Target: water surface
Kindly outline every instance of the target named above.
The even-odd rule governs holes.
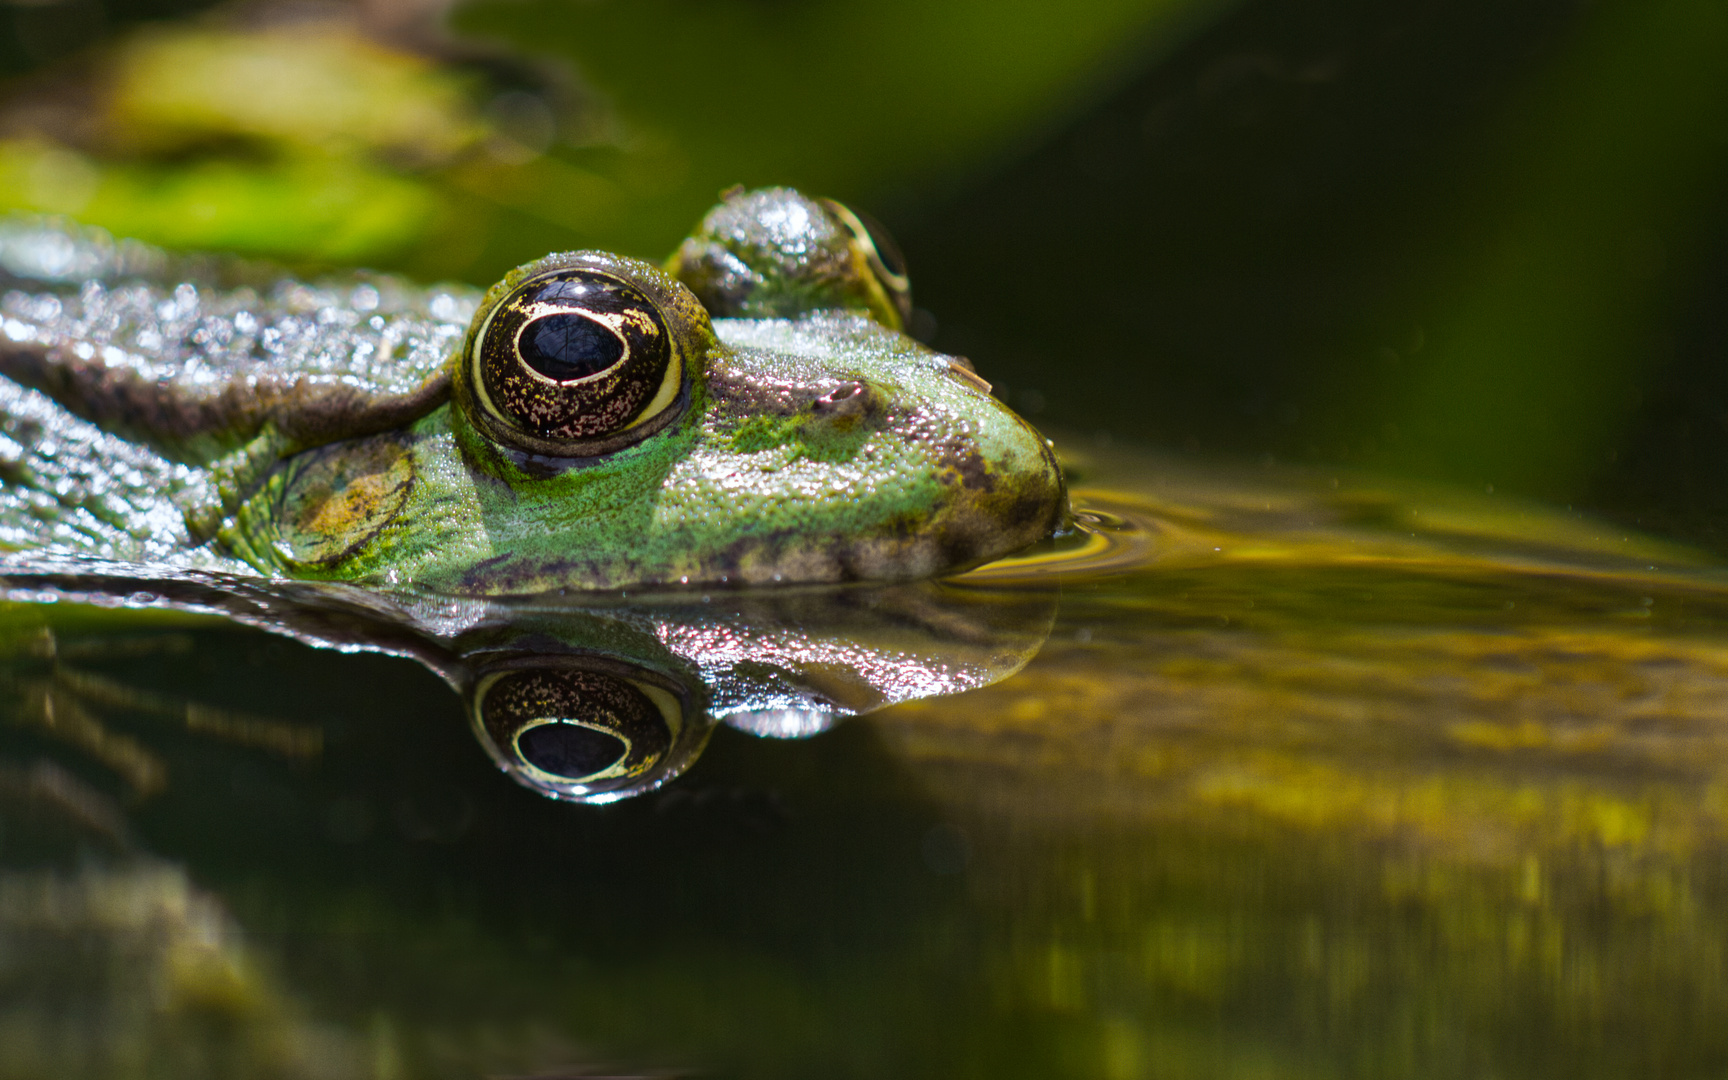
[[[558,630],[569,613],[383,636],[352,612],[309,629],[276,611],[251,621],[362,652],[322,648],[206,614],[35,603],[4,608],[8,722],[0,732],[0,1077],[566,1077],[1550,1077],[1719,1075],[1728,1062],[1728,873],[1728,577],[1710,559],[1551,507],[1347,475],[1208,465],[1098,450],[1078,457],[1082,533],[947,584],[936,601],[688,595],[663,601],[652,638],[674,659],[696,637],[790,657],[774,686],[874,710],[805,739],[760,739],[722,722],[688,771],[656,790],[603,807],[558,803],[510,782],[476,744],[464,703],[462,664],[503,649],[631,647],[622,631]],[[733,659],[701,670],[714,700],[764,704],[765,675]]]

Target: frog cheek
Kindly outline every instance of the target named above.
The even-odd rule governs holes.
[[[476,734],[495,761],[518,782],[545,795],[565,801],[603,803],[650,790],[681,772],[699,751],[707,731],[680,688],[653,673],[597,658],[560,657],[517,661],[479,677],[470,694],[470,714]]]

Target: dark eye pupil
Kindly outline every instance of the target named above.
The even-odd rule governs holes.
[[[532,728],[518,736],[517,745],[524,759],[535,768],[552,775],[577,780],[593,775],[615,764],[627,752],[626,744],[615,736],[579,725],[564,723],[549,723]]]
[[[614,366],[623,359],[624,346],[621,340],[600,323],[576,314],[559,313],[545,316],[530,323],[519,337],[519,348],[523,362],[540,374],[555,381],[566,382],[590,376]]]

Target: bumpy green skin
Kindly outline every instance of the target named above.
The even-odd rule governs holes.
[[[0,503],[0,543],[23,534],[13,550],[207,567],[463,595],[511,595],[560,590],[911,579],[963,568],[1015,550],[1048,534],[1066,515],[1065,493],[1049,444],[960,367],[858,310],[856,281],[804,289],[814,309],[790,318],[709,319],[690,293],[668,275],[634,260],[603,257],[660,296],[688,349],[689,375],[677,420],[633,446],[578,461],[535,457],[499,445],[471,416],[459,365],[474,336],[434,371],[411,349],[412,368],[389,371],[390,405],[447,395],[411,423],[380,424],[390,409],[342,401],[354,438],[318,438],[330,385],[309,382],[308,397],[247,393],[200,428],[177,406],[211,380],[195,363],[181,382],[163,378],[157,409],[175,424],[131,422],[119,451],[141,459],[103,535],[64,527],[66,518],[89,508],[49,507],[27,469],[12,468],[11,503]],[[15,316],[0,328],[15,345],[0,361],[59,405],[60,459],[114,435],[92,431],[84,417],[121,408],[89,389],[114,381],[100,363],[94,379],[60,379],[55,357],[87,353],[61,339],[75,328],[88,335],[91,319],[47,326]],[[214,541],[205,544],[164,506],[233,508]],[[247,445],[265,464],[258,477],[183,450]],[[336,304],[312,314],[313,322],[362,327]],[[181,327],[175,348],[198,359],[199,331]],[[134,369],[140,331],[126,330],[134,362],[115,355],[111,369]],[[205,309],[233,322],[232,301],[205,298]],[[14,390],[17,401],[41,412],[43,395]],[[26,297],[12,308],[43,313],[51,306]],[[419,328],[420,340],[452,340],[435,326]],[[801,271],[795,260],[775,273],[789,280]],[[31,519],[57,527],[31,536]],[[283,317],[271,310],[252,315],[255,323]],[[329,384],[350,387],[360,380],[350,373]]]

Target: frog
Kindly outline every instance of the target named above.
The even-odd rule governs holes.
[[[0,235],[0,509],[0,574],[8,567],[141,577],[168,572],[480,597],[926,579],[980,565],[1052,535],[1069,521],[1066,488],[1050,442],[997,398],[967,360],[932,350],[904,332],[912,310],[906,265],[884,229],[839,202],[775,188],[728,191],[664,264],[600,251],[556,252],[511,271],[484,293],[464,286],[418,287],[392,276],[357,272],[304,282],[249,264],[176,255],[60,222],[11,220]]]

